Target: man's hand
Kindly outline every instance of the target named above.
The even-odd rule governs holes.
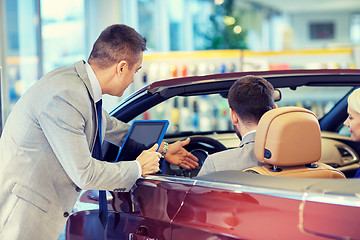
[[[157,152],[156,151],[158,147],[158,144],[155,144],[153,147],[147,150],[145,150],[135,159],[139,162],[142,169],[142,176],[145,176],[150,174],[155,173],[159,171],[159,161],[161,157],[161,154]]]
[[[182,141],[178,141],[172,144],[169,144],[168,149],[168,150],[165,155],[165,159],[170,163],[181,167],[187,169],[191,169],[195,168],[199,166],[197,157],[196,157],[182,147],[190,143],[190,138],[185,139],[187,140]]]

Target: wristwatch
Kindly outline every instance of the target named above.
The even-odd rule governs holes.
[[[166,142],[164,142],[164,144],[162,152],[161,151],[162,158],[164,158],[167,152],[168,148],[168,143]]]

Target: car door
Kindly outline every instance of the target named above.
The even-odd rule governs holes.
[[[192,184],[182,183],[178,183],[165,178],[167,181],[162,181],[160,176],[159,180],[149,180],[143,179],[138,181],[136,188],[131,194],[127,196],[122,193],[113,193],[113,207],[115,211],[109,217],[109,226],[106,231],[106,239],[120,239],[143,240],[153,239],[162,240],[171,240],[171,224],[173,219],[176,215],[181,207],[186,194],[189,190]]]
[[[193,186],[187,195],[183,205],[173,222],[173,236],[172,240],[197,239],[199,240],[206,239],[231,240],[236,239],[301,239],[305,236],[298,230],[298,212],[300,201],[287,198],[269,196],[255,193],[249,193],[240,190],[239,185],[233,184],[217,184],[217,188],[203,186]],[[209,181],[209,186],[213,183]]]
[[[309,235],[320,236],[332,239],[360,239],[360,232],[359,228],[360,224],[360,220],[358,216],[360,216],[360,198],[358,193],[359,191],[359,183],[358,179],[348,180],[332,181],[332,184],[325,189],[319,187],[315,185],[311,186],[308,190],[313,192],[317,192],[321,194],[321,198],[310,193],[305,197],[300,210],[299,215],[302,219],[300,227]]]

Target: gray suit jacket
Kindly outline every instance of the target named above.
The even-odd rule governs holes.
[[[97,130],[97,119],[93,94],[83,61],[79,61],[72,66],[59,68],[47,74],[30,88],[16,104],[7,120],[4,130],[0,139],[0,239],[57,239],[65,224],[82,189],[102,190],[115,190],[128,191],[133,185],[138,177],[139,167],[135,161],[109,163],[96,160],[91,155]],[[101,138],[120,146],[130,126],[111,117],[103,110],[102,119],[102,129],[105,129]]]
[[[260,165],[264,165],[258,161],[255,156],[254,151],[255,131],[246,135],[242,140],[238,148],[231,149],[216,153],[211,155],[207,157],[197,176],[205,175],[216,171],[233,170],[244,170],[244,169]]]

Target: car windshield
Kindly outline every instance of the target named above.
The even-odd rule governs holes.
[[[182,96],[178,96],[167,100],[155,106],[139,116],[135,120],[141,119],[148,120],[153,120],[168,119],[170,123],[167,134],[172,134],[188,132],[200,133],[209,132],[214,132],[233,131],[233,127],[230,118],[227,99],[218,94],[209,94],[211,95]],[[346,95],[353,87],[341,87],[311,86],[301,86],[293,90],[289,88],[280,88],[281,95],[281,99],[275,103],[280,107],[287,106],[298,106],[306,108],[314,112],[317,116],[319,120],[334,107],[336,103]]]
[[[314,112],[319,120],[330,111],[340,99],[341,99],[354,87],[341,87],[337,86],[335,87],[313,86],[302,86],[295,89],[297,90],[292,90],[289,88],[281,88],[280,90],[282,95],[281,100],[276,103],[279,107],[288,106],[296,106],[303,107],[310,110]]]
[[[198,132],[228,131],[233,130],[230,118],[227,99],[218,94],[213,94],[207,95],[188,96],[184,97],[180,96],[175,97],[161,103],[152,108],[148,111],[137,117],[136,119],[147,119],[151,120],[168,119],[170,123],[167,133]]]

